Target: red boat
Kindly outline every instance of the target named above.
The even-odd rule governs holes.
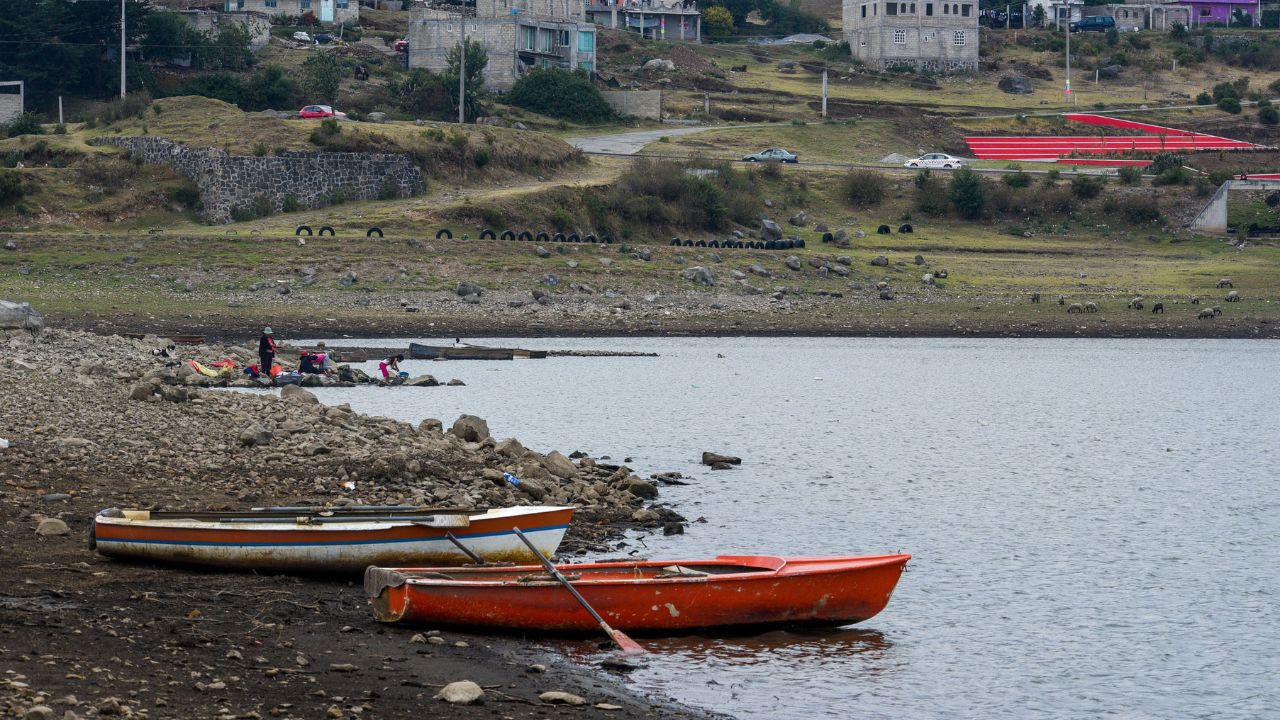
[[[884,609],[911,555],[894,554],[856,557],[720,556],[712,560],[619,562],[558,565],[559,570],[612,627],[629,633],[678,634],[699,629],[744,626],[846,625],[868,619]],[[368,567],[364,582],[378,621],[522,631],[585,633],[598,631],[598,624],[567,590],[540,566],[411,569]]]

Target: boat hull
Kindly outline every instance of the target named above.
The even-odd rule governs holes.
[[[749,626],[844,625],[864,621],[885,608],[910,556],[899,555],[829,558],[721,557],[708,561],[582,564],[557,566],[611,626],[631,633],[655,635],[681,634],[698,630]],[[368,568],[364,582],[378,621],[428,625],[444,625],[525,632],[594,633],[599,626],[559,583],[546,577],[538,566],[500,569],[468,568],[447,571]],[[659,569],[674,565],[713,570],[704,577],[657,577]],[[731,572],[732,567],[752,567],[747,572]]]
[[[430,346],[429,346],[410,343],[410,357],[414,359],[484,360],[513,360],[516,354],[515,350],[503,348]]]
[[[552,555],[558,547],[573,516],[574,507],[523,507],[498,509],[469,516],[467,527],[433,527],[409,521],[302,524],[291,522],[210,522],[194,520],[139,520],[96,516],[93,539],[98,553],[113,557],[252,570],[274,570],[304,573],[357,573],[372,565],[402,565],[407,563],[454,566],[472,561],[446,537],[449,533],[487,562],[533,563],[535,557],[511,530],[519,526],[543,554]]]

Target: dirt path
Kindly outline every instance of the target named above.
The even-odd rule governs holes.
[[[687,135],[723,128],[717,126],[708,126],[704,127],[682,127],[630,132],[611,135],[566,138],[566,142],[585,152],[618,155],[630,155],[639,153],[646,145],[658,141],[660,137]]]

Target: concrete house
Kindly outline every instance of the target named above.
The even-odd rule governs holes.
[[[621,28],[654,40],[685,41],[700,42],[700,30],[701,13],[695,0],[586,0],[586,13],[588,18],[599,25],[616,29]]]
[[[1200,25],[1213,23],[1227,25],[1231,22],[1233,14],[1237,9],[1246,14],[1256,26],[1258,22],[1258,3],[1245,0],[1189,0],[1183,3],[1190,8],[1192,25]]]
[[[311,13],[322,23],[359,23],[359,0],[224,0],[224,10],[228,12],[248,11],[262,13],[268,16],[285,15],[293,17]]]
[[[1118,31],[1151,30],[1170,30],[1176,22],[1189,27],[1191,23],[1191,9],[1177,3],[1131,3],[1088,6],[1084,8],[1085,16],[1106,15],[1113,16]]]
[[[974,0],[966,2],[935,2],[931,0],[916,0],[907,2],[879,0],[843,0],[843,36],[850,46],[853,57],[874,68],[910,67],[918,71],[948,72],[977,70],[979,53],[978,3]]]
[[[474,4],[458,5],[440,2],[411,10],[408,36],[408,63],[411,68],[425,68],[437,73],[446,70],[448,51],[458,46],[464,20],[467,39],[482,42],[488,53],[488,64],[485,74],[485,88],[498,91],[510,89],[518,77],[537,67],[594,72],[596,65],[596,27],[586,21],[583,0],[475,0]]]

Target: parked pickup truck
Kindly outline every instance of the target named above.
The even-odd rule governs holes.
[[[1115,19],[1111,16],[1100,15],[1086,17],[1079,21],[1071,22],[1069,26],[1070,32],[1086,32],[1090,31],[1099,32],[1104,32],[1115,27]]]

